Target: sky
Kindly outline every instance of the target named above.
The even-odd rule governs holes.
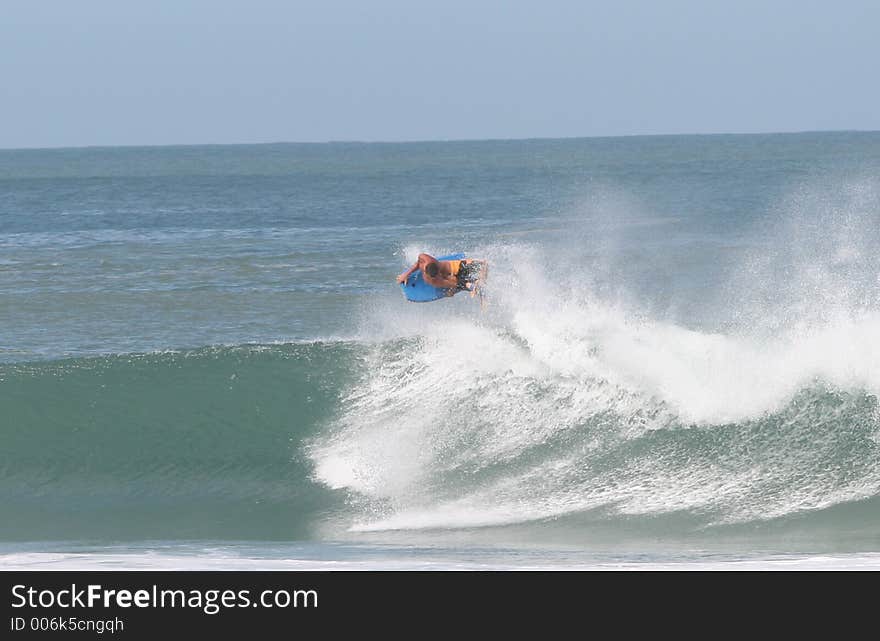
[[[213,0],[0,0],[0,148],[224,143],[436,140],[880,129],[880,3],[875,0],[709,0],[509,1],[409,0],[235,1]]]

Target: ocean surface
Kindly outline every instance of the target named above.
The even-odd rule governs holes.
[[[0,150],[0,568],[584,569],[880,569],[880,133],[844,132],[388,144],[362,143]],[[394,279],[423,251],[438,254],[460,250],[491,262],[485,309],[466,295],[427,304],[406,303]]]

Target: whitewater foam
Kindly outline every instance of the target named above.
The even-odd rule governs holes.
[[[552,518],[607,507],[624,516],[681,511],[700,515],[709,523],[770,519],[873,496],[880,476],[872,449],[855,455],[856,474],[821,473],[822,465],[835,470],[844,446],[826,427],[857,423],[857,442],[876,445],[878,430],[876,405],[880,384],[880,314],[870,309],[845,309],[792,324],[777,333],[742,325],[726,333],[654,318],[617,300],[607,301],[572,275],[550,270],[555,258],[533,246],[504,244],[477,248],[476,253],[511,268],[493,271],[486,314],[462,305],[407,311],[412,317],[387,329],[364,369],[367,373],[350,391],[332,428],[309,446],[317,479],[333,488],[351,490],[361,515],[351,526],[356,531],[489,526]],[[389,312],[376,307],[364,328],[387,321]],[[749,442],[761,443],[762,452],[750,456]]]

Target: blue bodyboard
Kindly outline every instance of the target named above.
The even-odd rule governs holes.
[[[435,287],[424,281],[422,271],[417,269],[400,286],[407,300],[413,302],[429,302],[444,298],[450,295],[450,289]],[[466,258],[464,253],[453,254],[437,257],[437,261],[450,260],[458,260]]]

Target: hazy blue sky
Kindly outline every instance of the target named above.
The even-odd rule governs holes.
[[[0,147],[351,140],[401,140],[554,137],[699,132],[753,132],[843,129],[880,129],[880,5],[876,0],[801,0],[513,1],[328,0],[317,2],[191,0],[2,0],[0,7]]]

